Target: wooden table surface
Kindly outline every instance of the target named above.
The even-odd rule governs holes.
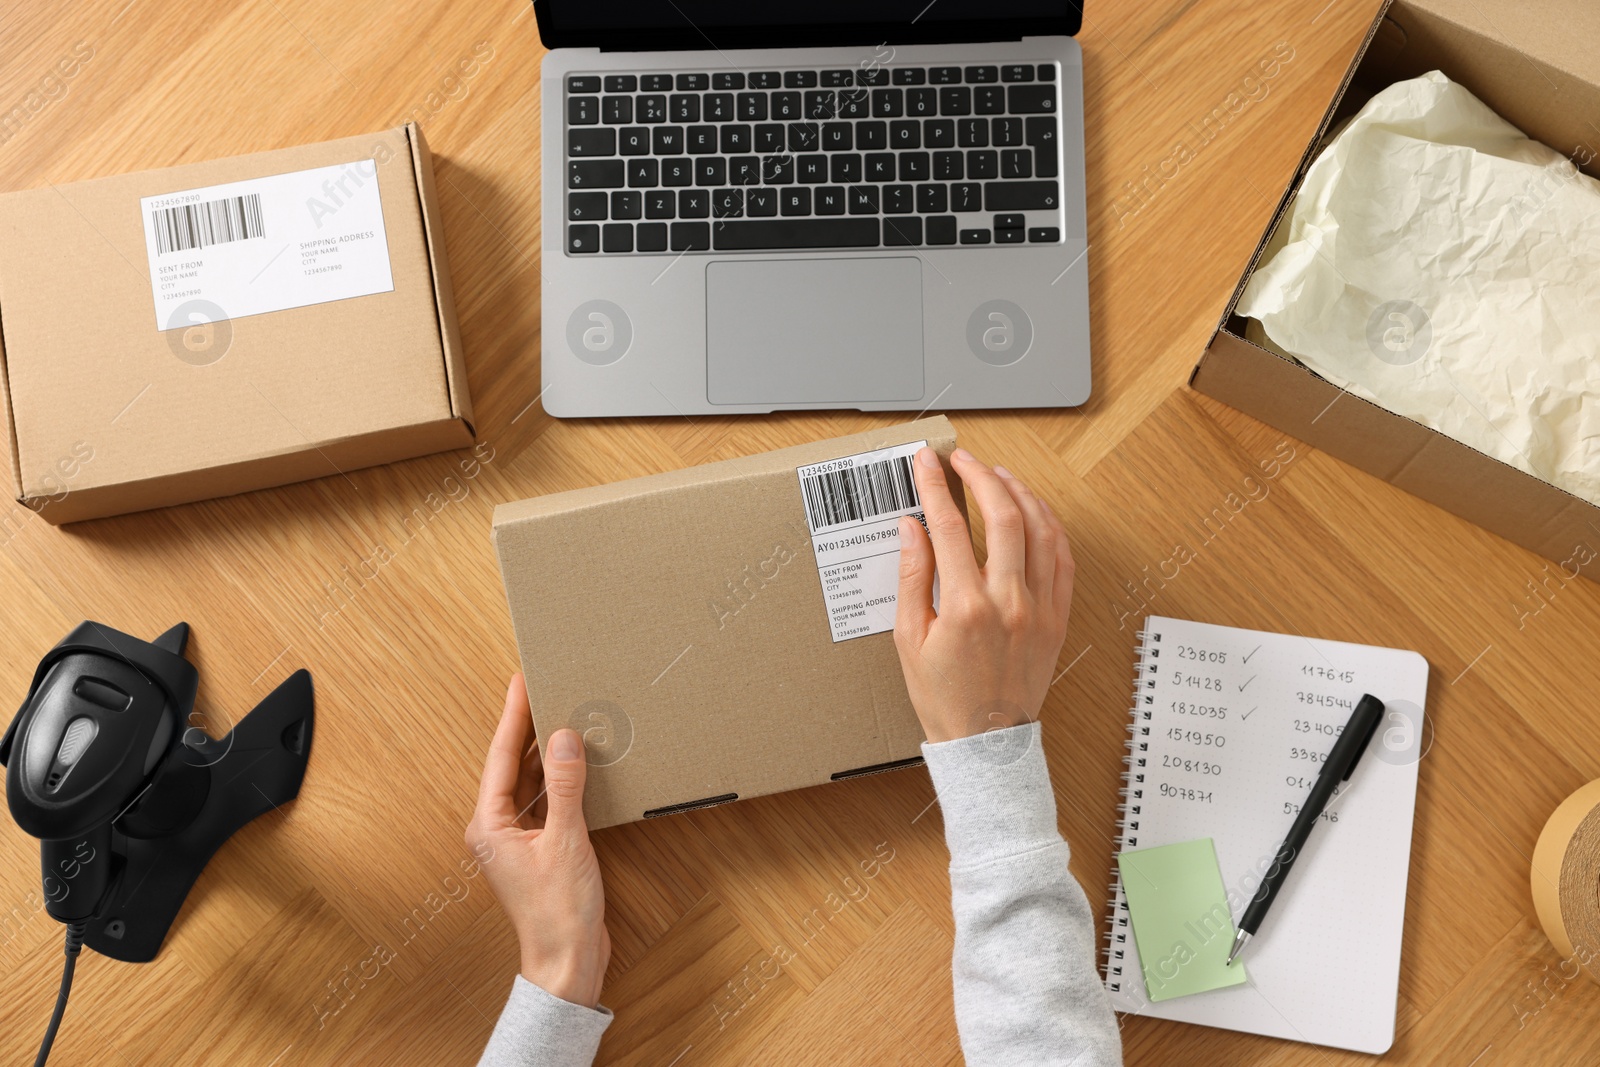
[[[511,934],[483,879],[464,876],[462,832],[515,651],[488,530],[495,503],[723,458],[900,421],[852,412],[762,417],[556,422],[539,408],[539,40],[523,0],[357,2],[16,0],[0,14],[0,189],[17,189],[334,138],[419,120],[433,148],[480,436],[493,458],[468,482],[448,454],[241,497],[57,529],[16,508],[0,526],[0,695],[20,701],[38,656],[84,617],[148,636],[188,619],[208,725],[224,730],[293,668],[309,667],[319,688],[316,748],[300,799],[245,829],[209,866],[156,963],[129,966],[86,953],[54,1061],[64,1064],[474,1063],[518,965]],[[1145,611],[1420,650],[1430,662],[1433,743],[1422,763],[1394,1062],[1412,1064],[1578,1063],[1600,1055],[1600,995],[1543,938],[1528,899],[1528,860],[1542,822],[1565,795],[1599,773],[1600,587],[1560,581],[1540,559],[1188,390],[1184,382],[1375,7],[1375,1],[1099,0],[1083,26],[1096,395],[1079,411],[953,414],[963,445],[1009,466],[1050,498],[1074,537],[1079,579],[1073,624],[1045,710],[1047,751],[1074,872],[1100,910],[1110,869],[1135,622]],[[940,820],[926,772],[914,769],[598,833],[614,950],[604,998],[616,1012],[600,1061],[633,1064],[950,1064],[960,1060],[950,1001],[951,922]],[[0,819],[0,1061],[30,1062],[56,991],[62,929],[40,910],[36,843]],[[1210,1029],[1125,1017],[1128,1064],[1345,1064],[1367,1057]],[[1280,69],[1239,109],[1227,103],[1261,58],[1277,55]],[[46,81],[58,59],[81,57],[70,80]],[[1160,573],[1179,545],[1193,557],[1169,580]]]

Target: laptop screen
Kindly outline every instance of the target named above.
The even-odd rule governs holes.
[[[752,3],[748,0],[533,0],[542,40],[546,47],[598,47],[605,50],[665,50],[860,44],[1005,40],[1034,35],[1074,35],[1081,24],[1082,6],[1074,0],[806,0],[802,4]]]

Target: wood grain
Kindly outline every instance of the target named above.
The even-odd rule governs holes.
[[[479,476],[463,481],[449,454],[205,504],[58,529],[0,506],[0,692],[20,698],[38,655],[83,617],[151,636],[181,618],[194,624],[201,710],[216,733],[298,666],[316,674],[321,725],[302,798],[249,828],[211,864],[156,964],[133,966],[86,955],[57,1056],[72,1064],[472,1063],[483,1046],[517,963],[508,928],[482,879],[466,877],[461,834],[515,649],[487,531],[494,503],[724,458],[898,421],[854,412],[727,418],[555,421],[539,408],[539,45],[530,6],[517,0],[366,3],[17,0],[0,23],[0,114],[22,107],[0,138],[0,189],[20,189],[372,131],[416,118],[433,148],[480,435],[492,451]],[[1396,1044],[1386,1060],[1408,1064],[1577,1063],[1600,1057],[1600,992],[1567,969],[1532,921],[1527,862],[1542,821],[1565,794],[1600,773],[1598,587],[1553,581],[1541,560],[1186,389],[1185,380],[1374,9],[1375,1],[1102,0],[1084,25],[1095,396],[1083,410],[952,414],[965,446],[1008,465],[1050,498],[1073,533],[1079,578],[1074,622],[1046,708],[1046,744],[1073,869],[1098,909],[1106,896],[1134,623],[1146,611],[1418,649],[1432,664],[1433,746],[1423,761]],[[960,1063],[950,1004],[948,886],[939,815],[926,774],[918,769],[598,833],[614,950],[604,999],[618,1014],[599,1059],[618,1064]],[[61,931],[39,908],[35,843],[0,819],[0,1060],[27,1061],[50,1013]],[[1137,1018],[1123,1020],[1128,1064],[1345,1065],[1366,1058],[1284,1042]],[[1292,53],[1257,97],[1168,178],[1160,164],[1267,54]],[[59,58],[85,46],[92,53],[70,80],[44,83]],[[1250,477],[1269,490],[1236,514],[1217,511]],[[465,491],[418,517],[453,474]],[[1168,580],[1160,566],[1182,544],[1194,557]],[[391,562],[361,577],[380,546]]]

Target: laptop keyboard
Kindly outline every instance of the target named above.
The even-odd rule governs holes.
[[[640,254],[684,252],[1059,243],[1061,236],[1057,70],[1055,63],[737,72],[567,75],[565,88],[566,246],[567,254]]]

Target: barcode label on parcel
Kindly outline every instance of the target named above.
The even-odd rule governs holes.
[[[833,641],[837,642],[892,630],[895,619],[900,547],[898,518],[909,513],[921,519],[921,506],[912,473],[912,457],[927,441],[920,441],[801,467],[797,471],[817,563]]]
[[[152,224],[157,243],[157,255],[164,255],[172,252],[205,247],[219,243],[260,238],[264,233],[260,193],[174,206],[153,211]]]
[[[172,330],[392,291],[394,287],[379,189],[378,164],[367,157],[350,162],[141,198],[138,204],[143,220],[157,331]]]

